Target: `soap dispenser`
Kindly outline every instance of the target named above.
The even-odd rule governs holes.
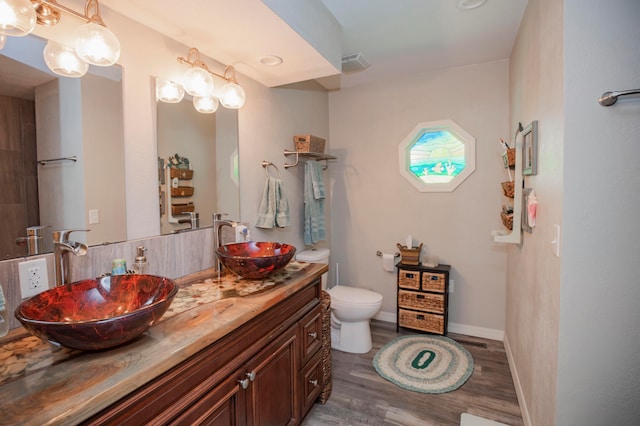
[[[137,254],[134,262],[133,269],[136,274],[147,274],[148,264],[145,254],[147,250],[144,246],[138,246],[136,250]]]

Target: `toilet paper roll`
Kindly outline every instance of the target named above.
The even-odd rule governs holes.
[[[390,272],[394,272],[395,264],[395,255],[393,254],[386,253],[382,255],[383,266],[384,270]]]

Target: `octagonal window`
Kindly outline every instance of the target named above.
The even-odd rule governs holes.
[[[475,169],[475,138],[450,119],[441,121],[419,123],[399,145],[400,173],[417,189],[422,192],[451,192],[467,178]]]

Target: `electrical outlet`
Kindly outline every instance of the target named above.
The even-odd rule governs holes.
[[[19,272],[21,295],[23,299],[34,296],[48,289],[49,288],[46,259],[40,258],[19,263]]]
[[[449,282],[449,293],[454,293],[454,280],[450,279]]]

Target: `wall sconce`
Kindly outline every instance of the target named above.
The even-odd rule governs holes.
[[[192,66],[185,72],[183,85],[185,91],[194,96],[194,106],[199,112],[208,113],[214,112],[218,107],[218,103],[222,104],[225,108],[233,109],[237,109],[243,106],[246,99],[246,95],[244,90],[238,83],[235,76],[235,71],[234,67],[230,65],[226,66],[222,75],[216,73],[210,70],[207,65],[200,60],[199,56],[199,52],[197,48],[190,48],[187,58],[179,57],[176,59],[181,63]],[[228,82],[220,89],[218,99],[213,95],[214,83],[212,75],[220,78]],[[159,96],[158,100],[163,100]]]
[[[36,23],[45,26],[53,26],[60,21],[61,13],[66,13],[86,22],[75,31],[73,48],[49,40],[43,54],[47,66],[56,74],[68,77],[80,77],[88,71],[88,64],[100,66],[110,66],[116,63],[120,55],[120,44],[117,38],[105,25],[99,13],[99,0],[87,0],[83,14],[61,5],[55,0],[0,0],[0,35],[17,36],[24,36],[32,32]]]

